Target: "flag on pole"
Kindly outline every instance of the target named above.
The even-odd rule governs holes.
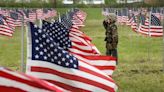
[[[117,86],[112,78],[108,76],[104,73],[91,65],[86,63],[83,61],[79,60],[72,55],[68,52],[61,48],[57,46],[55,42],[44,32],[44,29],[42,30],[32,23],[30,23],[29,37],[28,40],[29,40],[28,45],[28,53],[27,70],[27,74],[29,74],[40,78],[48,81],[55,84],[56,85],[61,87],[68,91],[79,92],[86,91],[84,92],[90,91],[94,92],[95,91],[102,92],[106,92],[106,91],[110,92],[114,92],[117,90]]]
[[[15,72],[6,68],[0,67],[0,91],[3,92],[53,92],[51,91],[56,92],[63,92],[65,91],[61,88],[55,85],[43,80],[41,80],[35,77],[27,75],[23,73],[21,73]]]

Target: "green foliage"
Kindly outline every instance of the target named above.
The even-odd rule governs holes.
[[[107,5],[116,4],[116,0],[105,0],[105,4]]]
[[[38,0],[37,2],[29,3],[16,3],[12,2],[14,3],[8,2],[0,2],[0,7],[8,7],[6,8],[13,7],[17,7],[20,8],[18,7],[32,8],[41,8],[46,7],[44,8],[49,8],[56,7],[51,3],[38,3]]]
[[[164,6],[164,3],[155,4],[153,5],[145,4],[144,2],[138,3],[122,4],[117,4],[115,0],[105,0],[105,3],[107,4],[97,4],[99,5],[91,4],[87,4],[87,5],[82,3],[80,4],[76,3],[71,5],[66,5],[62,4],[62,0],[56,0],[56,5],[53,1],[49,3],[41,2],[43,1],[39,2],[37,1],[39,0],[35,0],[30,3],[21,3],[23,2],[15,3],[15,2],[11,0],[12,1],[1,1],[0,3],[0,7],[24,7],[33,8],[37,8],[41,7],[39,8],[50,7],[48,8],[52,7],[65,8],[71,8],[75,7],[80,8],[94,8],[109,7],[114,7],[118,8],[125,7],[153,7],[151,6],[156,7],[160,7]],[[80,2],[76,0],[74,0],[77,2]]]

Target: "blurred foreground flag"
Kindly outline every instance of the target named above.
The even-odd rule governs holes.
[[[87,63],[81,60],[79,60],[69,53],[57,45],[49,35],[45,32],[46,30],[39,29],[37,26],[32,23],[30,23],[30,27],[28,41],[28,52],[27,69],[26,73],[48,81],[58,86],[59,86],[68,91],[75,92],[114,92],[117,90],[117,86],[112,78],[107,75],[98,69]]]
[[[25,74],[12,71],[8,69],[1,67],[0,68],[0,92],[63,92],[63,90],[61,88],[54,85],[46,81],[42,80],[39,79]]]

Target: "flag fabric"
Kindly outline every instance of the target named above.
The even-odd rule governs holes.
[[[31,23],[30,24],[30,29],[32,29],[27,32],[31,33],[28,35],[31,36],[27,39],[29,39],[28,46],[29,47],[28,52],[27,70],[27,74],[29,74],[40,78],[48,81],[55,84],[56,85],[61,87],[68,91],[79,92],[85,91],[85,92],[89,91],[93,91],[106,92],[106,91],[111,92],[115,92],[117,88],[117,86],[112,78],[108,76],[104,73],[96,68],[85,62],[76,58],[68,52],[61,48],[57,46],[55,42],[44,32],[44,28],[43,30],[37,28],[37,26]],[[43,47],[41,46],[39,45],[43,45]],[[46,35],[44,36],[41,35]]]
[[[97,55],[93,55],[95,56],[91,55],[90,56],[88,55],[82,55],[72,54],[80,60],[82,60],[90,64],[103,72],[109,76],[112,76],[113,73],[116,68],[116,61],[117,59],[113,57],[109,56]]]
[[[160,8],[152,8],[151,12],[152,12],[153,15],[159,19],[163,19],[161,18],[161,14],[160,11],[161,13]],[[163,15],[162,14],[162,16],[163,16]]]
[[[44,21],[43,20],[43,24],[42,28],[45,28],[45,26],[47,30],[49,30],[48,32],[50,36],[55,40],[53,41],[56,41],[58,45],[66,50],[68,50],[73,53],[76,53],[84,55],[91,55],[95,54],[93,52],[93,46],[92,46],[85,40],[81,37],[79,37],[80,33],[79,36],[78,34],[74,35],[76,33],[71,31],[69,30],[61,24],[58,22],[51,23]],[[86,37],[84,37],[87,39],[90,39]],[[75,33],[74,34],[73,34],[71,33]],[[77,37],[76,35],[78,35]],[[65,35],[62,35],[63,34]],[[86,44],[83,44],[84,43]]]
[[[153,14],[151,14],[150,23],[150,29],[149,30],[151,34],[150,35],[154,37],[162,37],[163,35],[163,26],[162,26],[160,21],[158,17]]]
[[[161,25],[160,21],[155,15],[151,14],[150,17],[152,18],[147,17],[146,19],[144,16],[141,16],[141,23],[139,28],[139,32],[142,34],[154,37],[159,37],[163,36],[163,27]]]
[[[131,27],[133,31],[137,32],[138,28],[137,30],[138,27],[137,26],[137,19],[135,15],[133,14],[132,13],[131,22]]]
[[[43,23],[42,27],[45,31],[46,29],[46,31],[49,35],[57,44],[59,46],[66,50],[72,46],[71,41],[69,38],[69,30],[65,28],[62,24],[58,22],[54,22],[50,23],[46,21],[43,20],[42,23]]]
[[[103,56],[99,54],[101,54],[96,47],[96,46],[91,43],[91,38],[86,35],[79,30],[74,31],[70,30],[69,37],[70,38],[72,43],[72,47],[70,49],[69,47],[69,52],[73,54],[75,56],[80,60],[86,61],[88,63],[99,69],[104,72],[108,75],[111,76],[116,67],[116,59],[112,59],[112,58],[108,56]],[[99,60],[102,64],[101,65],[97,64],[97,63]]]
[[[52,26],[48,28],[46,27],[46,29],[49,31],[45,31],[50,35],[50,38],[53,37],[52,39],[57,43],[59,43],[58,45],[64,49],[68,49],[70,53],[71,53],[76,57],[79,59],[87,62],[94,66],[103,71],[105,71],[106,74],[111,76],[116,67],[116,59],[112,59],[111,57],[107,56],[98,56],[98,54],[94,52],[92,47],[84,44],[78,39],[85,40],[82,38],[76,38],[80,35],[81,36],[83,35],[77,34],[77,37],[72,37],[72,38],[70,37],[70,39],[73,39],[74,38],[74,40],[71,40],[72,45],[70,44],[71,46],[72,47],[68,47],[67,44],[62,44],[65,43],[70,43],[70,41],[68,37],[70,36],[67,35],[62,35],[64,33],[68,33],[70,31],[68,30],[62,26],[59,26],[60,25],[62,24],[59,24],[58,26],[58,28],[53,28]],[[44,26],[46,26],[54,25],[55,21],[54,23],[50,23],[46,21],[43,21],[43,26],[42,28],[45,28]],[[62,38],[67,38],[67,40],[65,41],[69,41],[68,42],[64,42],[60,43],[60,40],[64,39]],[[98,61],[102,63],[101,65],[97,65],[96,62]],[[61,37],[59,36],[61,35],[63,36],[57,41],[56,38]],[[59,35],[57,33],[58,33],[60,32],[61,34]],[[76,42],[75,39],[78,41],[80,42]],[[52,27],[53,29],[53,30],[51,29]],[[92,62],[92,63],[90,62],[91,60]],[[112,61],[114,62],[109,62]],[[56,31],[54,32],[52,31]],[[55,32],[56,32],[57,32],[56,34]],[[95,65],[94,63],[95,61]],[[59,29],[61,30],[58,30]]]
[[[36,11],[37,10],[33,10],[33,9],[29,11],[29,19],[27,19],[31,22],[35,22],[37,18]]]
[[[149,35],[149,22],[144,15],[140,14],[140,23],[139,27],[137,31],[142,34],[147,35]]]
[[[123,24],[122,21],[123,23],[122,14],[121,10],[117,10],[117,23],[121,24],[122,25]]]
[[[6,17],[6,21],[9,27],[10,27],[14,30],[12,31],[15,31],[15,26],[16,28],[15,22],[16,21],[9,16],[4,16]]]
[[[0,15],[0,34],[3,35],[10,37],[13,35],[13,31],[14,31],[10,26],[10,24],[8,24],[7,19],[8,21],[7,17],[6,17],[2,15]]]
[[[128,22],[128,12],[126,8],[122,10],[122,23],[125,24]]]
[[[35,77],[27,75],[23,73],[21,73],[15,72],[6,68],[0,67],[0,91],[3,92],[53,92],[51,91],[56,92],[63,92],[65,91],[61,88],[55,85],[43,80],[41,80]]]
[[[36,10],[37,18],[40,19],[44,19],[43,14],[43,10],[42,9],[38,9]]]
[[[69,50],[71,53],[83,55],[94,55],[99,53],[95,50],[95,46],[91,43],[82,38],[77,36],[73,34],[71,34],[71,31],[69,36],[73,46],[71,47],[73,48],[69,48]]]
[[[80,60],[86,61],[88,63],[99,69],[104,72],[108,75],[111,76],[116,67],[116,59],[112,59],[112,58],[108,56],[103,56],[99,54],[101,54],[96,47],[97,46],[94,46],[91,42],[91,38],[87,36],[79,30],[74,31],[70,30],[70,32],[69,36],[71,40],[72,44],[72,46],[73,47],[69,48],[69,52],[73,54],[75,56]],[[97,64],[98,60],[99,61],[103,64],[99,65]],[[92,60],[92,64],[91,62]]]

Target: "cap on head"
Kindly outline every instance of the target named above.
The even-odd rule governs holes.
[[[107,20],[110,20],[112,22],[116,22],[116,18],[117,19],[115,14],[114,13],[110,13],[107,17]]]

